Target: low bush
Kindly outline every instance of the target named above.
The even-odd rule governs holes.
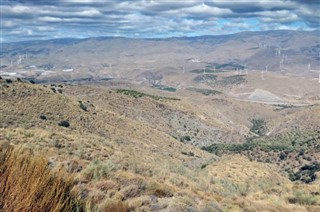
[[[60,122],[59,121],[58,125],[64,127],[68,128],[70,125],[70,123],[68,121],[64,120]]]
[[[14,82],[10,79],[6,79],[5,82],[8,84],[10,84]]]
[[[251,120],[252,125],[250,129],[250,131],[260,136],[265,135],[267,131],[266,122],[264,119],[260,118],[255,118]]]
[[[40,115],[39,119],[40,118],[42,120],[47,120],[47,117],[44,115]]]
[[[196,155],[192,152],[190,151],[188,152],[182,152],[180,153],[187,156],[191,156],[192,157]]]
[[[302,166],[297,172],[291,172],[289,175],[289,177],[291,181],[295,181],[299,180],[305,183],[310,183],[316,180],[317,178],[316,172],[320,171],[320,163],[318,162],[317,162],[310,163],[312,164]]]
[[[180,137],[180,142],[184,143],[187,142],[191,141],[191,137],[188,135],[183,135],[185,136]]]

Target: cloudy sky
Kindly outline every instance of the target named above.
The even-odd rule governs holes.
[[[205,0],[201,1],[197,0],[130,0],[126,1],[116,0],[1,0],[1,41],[3,42],[72,37],[81,38],[103,36],[145,37],[152,38],[179,36],[190,36],[227,34],[244,31],[252,31],[282,29],[303,30],[320,30],[320,0]]]

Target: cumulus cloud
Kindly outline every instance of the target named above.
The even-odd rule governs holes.
[[[196,0],[177,1],[157,0],[129,0],[125,1],[111,0],[57,0],[53,1],[43,0],[2,0],[1,11],[1,19],[2,41],[9,42],[41,38],[46,39],[52,38],[67,37],[110,36],[149,37],[192,36],[196,35],[232,33],[247,30],[289,29],[298,30],[319,30],[320,11],[318,0],[274,0],[270,1],[264,0],[259,1],[237,0],[206,0],[202,1]]]

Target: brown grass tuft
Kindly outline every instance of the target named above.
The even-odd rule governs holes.
[[[130,211],[130,210],[129,206],[125,203],[121,201],[113,200],[107,200],[103,205],[101,208],[101,211],[104,212],[126,212]]]
[[[72,178],[60,171],[53,172],[48,168],[47,161],[43,158],[39,156],[35,156],[30,150],[21,148],[16,149],[6,146],[6,151],[2,152],[0,168],[0,210],[9,211],[71,211],[77,206],[71,195],[71,190],[73,186]]]

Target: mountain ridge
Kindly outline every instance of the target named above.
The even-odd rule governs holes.
[[[70,37],[60,38],[41,40],[30,40],[26,41],[10,42],[5,42],[1,43],[4,45],[11,44],[16,44],[20,43],[22,44],[26,44],[34,42],[46,42],[50,41],[59,43],[59,41],[69,41],[69,42],[77,40],[81,40],[83,41],[93,39],[101,40],[108,39],[121,39],[152,40],[157,40],[178,39],[182,39],[205,38],[223,37],[228,36],[242,35],[259,34],[274,34],[287,32],[288,33],[292,32],[293,33],[309,33],[311,34],[316,33],[316,34],[320,33],[320,30],[270,30],[266,30],[264,31],[247,31],[228,34],[210,35],[185,36],[170,37],[156,38],[147,37],[143,38],[137,37],[113,36],[104,36],[92,37],[80,38]]]

